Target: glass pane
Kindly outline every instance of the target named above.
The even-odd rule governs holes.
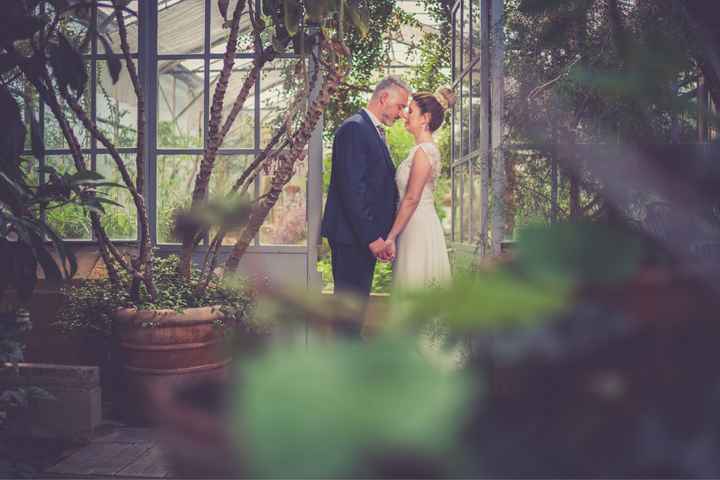
[[[107,194],[105,197],[124,206],[122,207],[104,205],[105,213],[101,218],[101,222],[107,234],[111,239],[124,240],[135,240],[137,236],[137,210],[128,189],[117,187],[103,187],[98,190]],[[110,155],[98,155],[96,161],[96,170],[105,177],[105,181],[114,182],[124,186],[122,178],[115,162]],[[123,160],[133,180],[136,172],[134,155],[122,155]]]
[[[295,59],[280,59],[275,61],[268,67],[263,68],[261,75],[260,115],[261,131],[260,148],[264,148],[272,137],[276,130],[282,123],[287,112],[295,99],[296,94],[302,86],[302,73],[295,71],[299,61]]]
[[[470,19],[471,15],[470,6],[470,0],[463,0],[463,26],[462,28],[463,32],[462,36],[463,64],[463,69],[467,68],[470,64],[471,51],[472,49],[471,44]]]
[[[255,148],[255,88],[253,85],[246,99],[241,110],[227,134],[221,148]],[[236,59],[225,96],[223,108],[223,121],[228,116],[239,93],[243,86],[252,65],[252,61]],[[212,100],[221,70],[223,61],[218,59],[211,62],[210,67],[211,94],[210,103]]]
[[[214,199],[221,199],[226,198],[232,187],[242,174],[247,166],[249,166],[255,157],[251,155],[219,155],[216,159],[209,187],[210,191],[210,197]],[[223,239],[223,245],[234,245],[238,239],[240,227],[239,227],[228,232]],[[249,186],[247,192],[251,198],[254,197],[254,181]],[[215,233],[216,229],[213,229],[211,233]]]
[[[159,62],[158,91],[158,148],[171,148],[192,147],[199,148],[203,147],[204,101],[204,69],[202,60],[171,60]]]
[[[471,73],[471,85],[469,91],[470,98],[469,102],[471,110],[470,115],[470,131],[469,140],[473,150],[482,149],[481,145],[482,129],[484,124],[487,129],[487,119],[483,109],[481,77],[481,61],[474,64]]]
[[[295,172],[291,180],[284,188],[277,202],[269,214],[260,230],[260,243],[264,245],[305,245],[307,240],[307,210],[306,206],[307,170],[307,156],[295,164]],[[271,175],[263,174],[260,179],[260,190],[261,194],[267,191],[270,185]]]
[[[227,42],[229,35],[229,22],[227,27],[224,27],[225,21],[220,14],[216,0],[211,0],[211,7],[210,44],[212,53],[225,53]],[[253,49],[253,40],[249,15],[243,14],[240,21],[237,44],[237,53],[252,53]],[[228,11],[228,19],[229,21],[232,17],[236,2],[231,2]]]
[[[20,163],[20,167],[25,177],[25,182],[29,185],[35,187],[39,185],[39,161],[32,156],[26,155]]]
[[[106,61],[96,61],[97,83],[97,113],[96,111],[98,127],[116,147],[135,147],[137,138],[137,97],[127,70],[125,61],[121,61],[122,68],[118,82],[113,84]]]
[[[32,138],[30,128],[30,121],[29,116],[34,115],[35,119],[38,119],[38,96],[36,90],[27,82],[16,79],[8,83],[9,90],[17,105],[24,123],[27,129],[24,148],[28,151],[31,149]]]
[[[463,168],[462,203],[462,243],[470,243],[472,234],[471,229],[471,219],[473,212],[471,202],[472,189],[471,180],[468,170],[468,166],[464,164]]]
[[[46,106],[44,112],[44,136],[46,149],[70,149],[58,122],[49,107]],[[64,107],[61,115],[68,121],[77,140],[82,148],[90,148],[90,136],[82,124],[76,117],[74,113],[69,107]],[[83,95],[80,103],[84,110],[90,115],[91,109],[91,95]]]
[[[483,46],[484,42],[482,36],[481,38],[483,25],[481,21],[482,17],[482,9],[486,4],[481,0],[471,0],[471,58],[474,59],[480,56],[480,50]]]
[[[437,181],[435,193],[435,205],[445,234],[447,238],[451,233],[452,224],[451,221],[452,197],[451,190],[451,184],[449,176],[441,175]]]
[[[46,210],[46,217],[48,223],[61,238],[72,240],[89,240],[92,238],[90,221],[85,209],[79,206],[70,204],[57,208],[50,208]],[[48,156],[46,159],[46,164],[55,168],[60,173],[75,173],[76,170],[71,156],[67,155],[61,156]]]
[[[453,14],[453,31],[454,69],[455,70],[454,79],[458,79],[462,71],[461,41],[460,41],[462,34],[461,10],[458,6]]]
[[[162,54],[179,54],[204,53],[204,43],[205,17],[204,0],[158,0],[158,52]]]
[[[482,190],[481,173],[480,160],[477,156],[474,160],[472,184],[473,207],[474,207],[472,212],[473,234],[471,240],[473,243],[477,243],[480,239],[482,224],[482,198],[484,193]]]
[[[460,103],[456,103],[455,107],[453,109],[453,145],[452,154],[453,162],[457,161],[461,158],[462,154],[460,146],[461,144],[461,107]]]
[[[462,215],[462,186],[464,177],[463,174],[463,166],[458,166],[454,168],[453,215],[453,240],[457,242],[461,241]]]
[[[174,216],[179,210],[190,206],[194,184],[195,175],[199,168],[201,156],[195,155],[159,155],[157,159],[157,243],[179,243],[173,234]]]
[[[471,140],[469,135],[470,129],[470,123],[471,107],[469,90],[470,82],[470,75],[466,75],[462,80],[462,116],[461,120],[462,126],[462,152],[464,156],[470,152]]]
[[[122,53],[119,31],[113,8],[105,6],[98,6],[98,11],[97,20],[99,32],[105,34],[110,41],[111,46],[114,53],[118,54]],[[138,0],[133,0],[129,2],[123,15],[127,33],[127,38],[131,53],[138,53],[139,26],[138,15]],[[106,54],[102,42],[98,42],[97,52],[101,54]]]

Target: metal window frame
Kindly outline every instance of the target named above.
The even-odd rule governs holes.
[[[211,17],[215,3],[211,0],[204,0],[204,24],[203,53],[171,54],[158,52],[158,2],[151,0],[138,0],[138,51],[132,55],[137,61],[140,80],[145,92],[146,123],[147,133],[142,147],[146,165],[145,184],[151,242],[161,253],[176,251],[179,245],[158,243],[157,230],[158,226],[157,157],[163,155],[202,155],[208,143],[207,133],[212,95],[209,87],[210,64],[212,60],[224,59],[224,54],[211,51],[210,39]],[[160,148],[157,144],[158,100],[158,64],[164,60],[194,60],[203,61],[204,105],[203,148]],[[305,245],[261,245],[257,234],[248,249],[249,253],[274,253],[303,254],[308,256],[308,285],[320,285],[319,274],[313,275],[317,258],[317,246],[320,242],[319,229],[322,207],[322,137],[323,123],[321,119],[309,143],[309,151],[306,196],[306,207],[307,237]],[[261,151],[260,138],[260,109],[261,79],[259,75],[254,92],[254,148],[241,148],[219,149],[218,155],[248,155],[255,156]],[[97,62],[105,61],[109,55],[98,51],[97,40],[92,39],[91,52],[88,56],[91,72],[90,78],[91,112],[93,120],[97,115]],[[92,169],[96,168],[97,156],[107,154],[108,150],[97,144],[97,139],[92,138],[89,148],[83,148],[82,152],[90,157]],[[70,148],[49,148],[39,162],[43,167],[47,156],[70,155]],[[44,139],[46,110],[40,101],[38,109],[40,132]],[[79,246],[93,245],[97,239],[87,239],[79,240],[67,239],[68,244]],[[236,53],[236,59],[253,60],[254,53]],[[134,154],[137,148],[123,147],[117,149],[120,154]],[[123,245],[136,243],[137,239],[112,240],[116,244]],[[291,52],[277,55],[278,59],[299,57]],[[258,178],[254,187],[256,197],[261,192]],[[39,181],[44,183],[45,175],[40,172]],[[97,10],[92,17],[92,22],[97,22]],[[232,246],[223,246],[220,250],[229,251]],[[258,11],[261,7],[260,0],[255,0]],[[201,246],[197,252],[202,252],[206,246]]]
[[[480,162],[482,169],[482,159],[488,158],[492,151],[491,140],[491,92],[489,62],[490,57],[489,24],[490,11],[493,6],[491,0],[481,0],[477,3],[465,0],[456,0],[451,10],[452,34],[452,70],[453,74],[452,85],[458,99],[452,114],[451,145],[452,230],[451,241],[456,245],[467,245],[475,242],[475,237],[482,225],[476,225],[476,216],[471,214],[477,208],[481,208],[480,197],[488,193],[479,191],[474,187],[475,163]],[[482,42],[479,46],[477,55],[468,54],[469,60],[465,65],[463,33],[466,26],[469,30],[468,35],[471,49],[474,42]],[[473,107],[471,93],[477,84],[481,100],[479,107]],[[467,128],[467,137],[462,133],[466,107],[470,109]],[[475,8],[480,8],[479,25],[473,22],[472,15]],[[474,122],[472,113],[474,108],[482,108],[483,113]],[[479,135],[473,139],[472,130],[475,122],[479,123]],[[456,66],[456,46],[460,44],[460,66]],[[460,179],[459,174],[463,172],[470,178],[458,185]],[[470,216],[466,232],[463,224],[466,213]],[[470,195],[467,205],[471,212],[465,212],[465,195]],[[456,138],[456,129],[459,121],[460,142]],[[466,93],[470,100],[467,106],[465,104]],[[464,183],[469,183],[470,188],[466,189]],[[455,41],[460,34],[460,42]],[[464,237],[470,238],[467,242]]]

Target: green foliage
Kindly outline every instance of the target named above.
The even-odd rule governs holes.
[[[227,285],[213,274],[208,288],[198,294],[197,288],[200,278],[198,269],[193,269],[190,281],[185,280],[176,272],[179,259],[176,255],[155,258],[153,270],[158,290],[158,297],[155,302],[150,302],[146,291],[141,291],[142,303],[133,303],[127,291],[114,288],[108,278],[83,280],[63,289],[65,300],[58,321],[54,324],[62,331],[70,333],[75,332],[98,333],[102,335],[112,335],[112,316],[118,308],[158,309],[170,309],[178,311],[187,308],[220,305],[228,320],[246,328],[253,328],[250,315],[253,299],[250,288],[236,284]],[[123,281],[128,282],[127,276],[123,276]]]
[[[450,451],[469,399],[469,384],[460,375],[449,375],[430,367],[417,351],[410,339],[386,338],[366,344],[315,345],[311,349],[278,345],[260,358],[243,365],[233,404],[233,422],[238,448],[247,461],[250,476],[273,477],[335,477],[350,474],[357,477],[378,476],[369,469],[369,458],[389,455],[396,448],[430,459],[442,460]]]
[[[451,8],[457,3],[453,0],[419,0],[419,3],[424,6],[431,16],[438,24],[440,31],[440,36],[445,39],[449,43],[452,34],[451,15]]]
[[[375,269],[371,289],[372,293],[390,293],[392,285],[393,274],[392,267],[392,263],[388,262],[378,261]]]
[[[542,145],[560,142],[565,144],[642,143],[691,143],[697,141],[698,89],[698,71],[705,75],[706,89],[713,90],[712,75],[704,59],[707,51],[717,48],[698,26],[699,18],[691,19],[686,1],[662,0],[655,2],[607,2],[595,0],[545,1],[539,0],[515,0],[507,2],[504,30],[506,42],[505,73],[513,81],[506,83],[505,120],[508,128],[507,143]],[[549,162],[554,158],[560,162],[559,218],[569,217],[569,175],[578,173],[563,169],[564,160],[551,150],[540,147],[538,152],[509,153],[518,177],[513,188],[517,224],[523,224],[533,217],[550,219]],[[585,191],[580,196],[580,210],[586,217],[595,217],[606,202],[595,194],[602,186],[593,181],[590,173],[583,172],[577,177]],[[708,110],[704,115],[712,125],[717,123],[717,116]],[[625,204],[614,207],[628,212],[633,206]]]
[[[325,113],[325,136],[329,138],[344,120],[364,106],[378,78],[382,74],[380,67],[389,63],[390,46],[389,33],[400,31],[401,27],[409,23],[412,19],[396,6],[396,0],[374,0],[367,3],[369,25],[367,34],[363,35],[357,31],[348,32],[346,42],[352,53],[351,62],[351,70],[344,84],[340,86],[335,98],[328,107]]]
[[[287,0],[262,0],[262,12],[268,19],[272,28],[272,44],[280,53],[292,42],[295,52],[298,53],[304,50],[314,42],[316,36],[329,38],[336,34],[344,37],[346,32],[355,33],[364,37],[368,32],[369,11],[366,4],[355,0],[331,0],[317,1]],[[221,1],[219,5],[221,14],[225,17],[227,13],[225,4]],[[308,24],[315,26],[314,33],[305,28]]]
[[[425,91],[434,92],[439,86],[451,85],[450,68],[451,44],[446,38],[439,34],[431,33],[427,33],[421,37],[419,44],[415,47],[419,50],[419,62],[412,67],[412,75],[410,79],[410,85],[417,91]]]
[[[531,225],[520,230],[516,248],[518,262],[528,275],[551,282],[558,279],[575,283],[604,283],[609,284],[622,282],[637,271],[643,258],[643,247],[638,238],[628,233],[614,230],[597,223],[582,222],[573,224],[561,223],[551,228],[541,225]]]
[[[386,129],[386,136],[388,145],[393,163],[397,166],[406,158],[410,150],[415,144],[415,139],[406,129],[402,120],[400,120],[395,122],[392,126]]]
[[[402,326],[409,324],[428,324],[440,318],[452,331],[469,332],[525,325],[564,310],[571,302],[571,294],[578,286],[620,284],[638,272],[642,263],[647,259],[646,247],[635,233],[601,224],[580,222],[529,226],[522,230],[514,247],[514,260],[512,264],[492,269],[478,270],[472,257],[460,257],[452,285],[436,286],[432,289],[394,293],[393,320]]]
[[[239,453],[247,462],[248,476],[277,477],[295,475],[306,477],[389,477],[388,464],[404,469],[435,467],[444,478],[467,467],[475,475],[485,467],[475,456],[494,452],[467,443],[466,428],[475,429],[474,418],[493,402],[503,402],[508,395],[535,395],[534,386],[517,394],[502,389],[515,384],[514,370],[503,374],[504,363],[520,358],[533,365],[538,356],[570,363],[579,349],[597,348],[598,342],[622,330],[603,309],[576,308],[576,288],[585,285],[621,284],[638,271],[644,251],[635,235],[600,225],[567,224],[550,227],[531,227],[520,236],[514,261],[491,269],[477,269],[456,275],[452,283],[419,290],[393,292],[389,316],[378,321],[385,329],[361,342],[314,343],[306,349],[304,328],[301,339],[277,342],[252,362],[242,361],[232,404],[234,436]],[[340,300],[300,292],[292,294],[273,292],[268,300],[277,306],[276,318],[302,326],[324,326],[343,315]],[[510,380],[495,376],[488,382],[481,364],[498,359],[490,373],[510,376]],[[466,345],[460,351],[471,359],[460,368],[454,345]],[[628,250],[620,254],[612,248],[621,243]],[[529,379],[530,385],[543,384],[543,377]],[[449,355],[453,363],[440,363]],[[575,365],[562,362],[563,369]],[[452,371],[440,372],[447,365]]]
[[[440,319],[454,332],[467,332],[530,324],[563,309],[568,303],[569,283],[563,279],[552,282],[543,282],[538,279],[528,280],[502,270],[486,273],[456,274],[453,284],[449,286],[437,286],[421,291],[393,292],[393,321],[400,325],[426,325]]]

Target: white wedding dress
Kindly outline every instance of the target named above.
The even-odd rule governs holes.
[[[425,287],[443,283],[450,280],[451,272],[443,228],[434,206],[433,192],[441,171],[441,158],[439,148],[433,143],[422,143],[413,147],[408,156],[396,169],[396,181],[401,200],[405,196],[413,159],[417,148],[422,148],[430,160],[432,167],[432,176],[424,188],[418,206],[401,234],[397,238],[397,251],[393,271],[393,283],[395,287]]]

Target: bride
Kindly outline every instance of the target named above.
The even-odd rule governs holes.
[[[405,127],[415,138],[416,145],[411,149],[408,156],[397,168],[396,181],[401,200],[394,223],[386,239],[385,258],[394,259],[393,282],[395,287],[424,287],[450,280],[450,267],[443,229],[434,206],[433,192],[441,172],[441,161],[440,152],[431,134],[440,127],[445,117],[445,111],[455,103],[455,96],[450,88],[442,87],[436,93],[420,92],[413,94],[405,120]]]

